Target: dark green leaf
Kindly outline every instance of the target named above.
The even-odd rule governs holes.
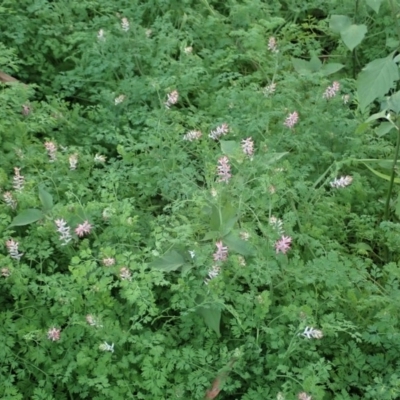
[[[220,327],[221,311],[220,309],[212,308],[208,308],[201,306],[197,309],[198,314],[202,316],[207,326],[215,332],[218,336],[219,338],[220,334]]]
[[[231,251],[240,254],[244,256],[251,256],[254,254],[254,250],[250,243],[241,239],[236,233],[232,232],[223,238],[223,243],[228,247],[229,251]]]

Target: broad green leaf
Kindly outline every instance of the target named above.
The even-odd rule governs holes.
[[[53,206],[53,200],[52,195],[48,192],[42,187],[39,187],[39,197],[43,207],[44,212],[47,212],[51,210]]]
[[[368,123],[377,120],[377,119],[386,118],[387,111],[385,110],[382,111],[374,114],[369,117],[365,122]]]
[[[363,133],[369,129],[370,125],[366,122],[359,124],[356,129],[355,132],[355,134],[359,135]]]
[[[367,64],[358,76],[356,84],[360,107],[362,111],[377,98],[382,97],[394,86],[394,82],[399,79],[398,65],[393,60],[393,52],[388,57],[377,59]]]
[[[379,9],[383,0],[366,0],[366,4],[370,7],[377,13],[379,13]]]
[[[355,47],[361,43],[364,38],[366,33],[367,33],[367,29],[366,25],[363,24],[359,25],[354,25],[354,24],[343,30],[340,33],[341,37],[346,46],[352,51]]]
[[[399,114],[400,112],[400,91],[398,91],[392,95],[385,100],[382,105],[386,110],[388,109],[393,111],[397,114]]]
[[[319,57],[314,57],[309,61],[307,61],[302,59],[292,58],[292,64],[297,73],[301,74],[302,75],[308,75],[312,73],[317,72],[320,70],[322,64],[318,58]]]
[[[185,261],[182,255],[180,254],[175,250],[168,251],[165,255],[149,264],[150,267],[168,272],[174,271],[181,267],[183,265]]]
[[[232,232],[223,238],[223,240],[224,244],[228,247],[229,251],[231,251],[240,254],[244,256],[251,256],[254,254],[254,250],[250,243],[241,239],[236,233]]]
[[[340,33],[344,30],[351,26],[352,22],[350,18],[348,16],[340,15],[333,15],[330,17],[329,24],[329,28],[335,33]]]
[[[236,222],[237,220],[237,209],[230,203],[226,203],[220,206],[213,206],[212,210],[211,221],[211,231],[219,231],[222,236],[230,231]]]
[[[10,225],[10,227],[15,226],[22,226],[30,224],[37,221],[41,219],[45,216],[43,212],[39,210],[35,209],[28,209],[23,211],[14,218]]]
[[[230,156],[232,157],[239,153],[241,149],[241,147],[239,143],[235,141],[220,141],[221,149],[222,153],[228,156]]]
[[[202,316],[207,326],[211,329],[216,333],[219,338],[220,335],[220,327],[221,311],[220,309],[212,308],[208,308],[201,306],[197,309],[198,314]]]
[[[322,67],[322,63],[318,57],[314,55],[310,60],[309,64],[311,69],[311,72],[318,72],[321,68]]]
[[[324,64],[321,69],[320,72],[323,76],[328,76],[337,72],[343,68],[344,68],[344,65],[339,63],[326,63],[328,64]]]
[[[369,166],[368,164],[364,163],[365,166],[372,172],[377,176],[385,180],[390,181],[390,176],[382,173],[378,171],[377,171]],[[400,178],[394,178],[394,182],[396,183],[400,183]]]
[[[394,126],[392,123],[388,122],[383,122],[375,129],[375,133],[380,137],[384,136],[385,135],[391,131],[394,127]]]

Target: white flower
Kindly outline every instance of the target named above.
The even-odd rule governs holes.
[[[114,344],[113,342],[110,346],[107,342],[105,342],[99,345],[99,349],[103,351],[107,351],[114,352]]]
[[[94,158],[94,162],[99,163],[105,163],[106,159],[107,158],[103,155],[96,154]]]
[[[343,176],[338,179],[336,178],[332,181],[330,183],[331,187],[336,188],[343,188],[350,185],[352,183],[353,179],[351,176]]]
[[[125,95],[121,95],[117,97],[116,97],[114,101],[115,105],[119,105],[120,104],[124,101],[126,96]]]
[[[121,22],[121,26],[122,30],[126,31],[125,32],[129,31],[130,27],[130,25],[128,19],[124,17],[125,18],[122,18]]]
[[[312,327],[306,327],[303,333],[300,334],[308,339],[320,339],[323,337],[323,333],[321,330],[315,329]]]
[[[195,252],[190,250],[188,251],[189,253],[191,258],[193,259],[195,256]]]
[[[105,30],[101,29],[98,31],[97,38],[100,42],[101,41],[105,40],[104,33],[104,31]]]
[[[208,278],[204,280],[204,283],[207,285],[213,279],[217,277],[220,273],[220,267],[219,267],[215,265],[209,270],[208,274],[209,278],[208,280]]]

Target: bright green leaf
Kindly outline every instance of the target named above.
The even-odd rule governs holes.
[[[333,15],[330,17],[329,24],[329,29],[335,33],[340,33],[344,30],[351,26],[352,22],[350,18],[348,16],[340,15]]]
[[[379,9],[383,0],[366,0],[366,4],[370,7],[377,13],[379,13]]]
[[[361,43],[364,38],[366,33],[367,33],[367,29],[366,25],[362,24],[363,25],[355,25],[353,24],[344,30],[340,31],[341,37],[346,46],[352,51],[355,47]]]
[[[28,209],[23,211],[14,218],[10,225],[10,227],[15,226],[22,226],[30,224],[39,220],[43,218],[45,214],[41,211],[36,209]]]
[[[175,250],[168,251],[165,255],[149,264],[150,267],[168,272],[174,271],[181,267],[183,265],[185,261],[182,255],[180,254]]]
[[[387,111],[385,110],[382,111],[374,114],[369,117],[365,122],[368,123],[377,120],[377,119],[386,118]]]
[[[391,131],[394,127],[394,126],[392,123],[388,122],[383,122],[375,129],[375,133],[380,137],[384,136],[385,135]]]
[[[237,209],[230,203],[226,203],[221,206],[213,206],[212,210],[211,221],[211,231],[219,231],[222,236],[230,231],[236,222],[238,217],[237,216]]]
[[[297,73],[301,75],[308,75],[319,70],[320,66],[317,69],[317,65],[314,60],[314,64],[311,64],[311,61],[307,61],[302,59],[292,58],[292,64]]]
[[[377,98],[382,97],[394,86],[394,82],[399,79],[398,67],[393,60],[393,52],[388,57],[377,59],[371,62],[362,70],[357,79],[357,89],[360,107],[362,111]]]
[[[220,141],[221,149],[222,152],[229,157],[230,155],[230,157],[234,156],[239,153],[241,148],[239,143],[235,141]]]
[[[53,206],[53,200],[52,195],[48,192],[42,187],[40,185],[39,190],[39,197],[43,207],[43,209],[46,213],[47,212],[51,210]]]

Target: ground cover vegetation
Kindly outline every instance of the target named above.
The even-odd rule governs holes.
[[[133,0],[97,1],[3,0],[0,4],[0,102],[0,232],[2,247],[0,258],[0,398],[12,400],[115,399],[223,399],[227,400],[296,399],[398,399],[400,395],[400,339],[399,302],[400,210],[398,162],[400,135],[399,49],[400,43],[399,2],[392,0],[286,0]]]

